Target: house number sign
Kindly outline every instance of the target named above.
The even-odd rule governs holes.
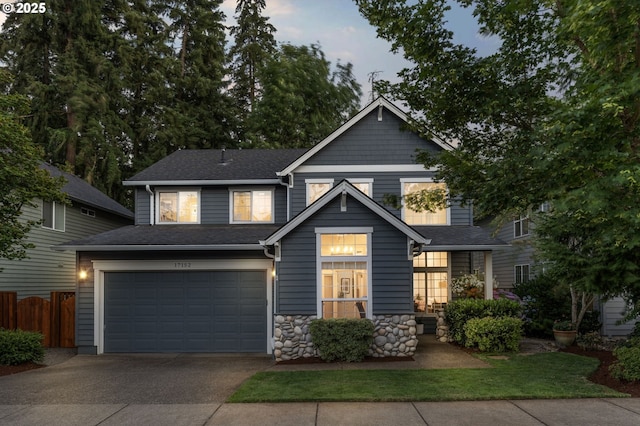
[[[191,262],[174,262],[174,268],[177,269],[186,269],[191,268]]]

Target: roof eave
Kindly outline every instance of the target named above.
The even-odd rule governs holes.
[[[218,185],[224,186],[233,185],[268,185],[279,184],[280,180],[276,178],[272,179],[255,179],[233,180],[167,180],[157,181],[153,180],[135,181],[123,181],[123,186],[144,186],[148,185],[153,186],[192,186],[197,185],[201,186]]]
[[[219,251],[223,250],[236,251],[263,251],[263,246],[259,244],[237,244],[215,245],[126,245],[63,245],[65,244],[52,247],[53,250],[60,251],[147,251]]]

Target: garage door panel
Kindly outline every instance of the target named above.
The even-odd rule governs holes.
[[[266,271],[196,271],[178,272],[105,272],[105,332],[104,336],[105,352],[265,352],[267,331],[266,318]]]

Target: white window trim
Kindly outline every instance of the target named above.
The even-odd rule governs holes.
[[[516,264],[513,269],[514,273],[514,284],[519,283],[524,283],[530,281],[531,277],[531,268],[530,264]],[[525,278],[522,272],[523,271],[523,267],[527,267],[527,272],[526,281],[523,279]],[[520,269],[520,275],[518,278],[517,270],[519,267]],[[517,279],[520,278],[520,281]]]
[[[372,319],[373,292],[372,285],[373,278],[372,273],[372,241],[373,227],[328,227],[326,228],[315,228],[316,238],[316,280],[317,318],[322,318],[323,313],[322,304],[323,300],[322,293],[322,261],[345,262],[353,261],[360,262],[367,262],[367,287],[366,310],[366,318]],[[321,234],[367,234],[367,256],[321,256]]]
[[[518,219],[514,219],[513,224],[514,224],[513,229],[513,238],[521,238],[526,237],[530,235],[529,226],[530,226],[529,215],[520,215]],[[522,226],[522,222],[527,219],[527,232],[523,234]],[[516,235],[516,227],[517,225],[520,231],[520,235]]]
[[[104,273],[112,271],[123,272],[181,270],[256,270],[266,270],[267,320],[267,340],[265,344],[265,353],[272,354],[272,348],[273,306],[273,264],[272,260],[252,259],[204,260],[175,259],[175,261],[169,260],[138,260],[92,261],[94,274],[93,284],[94,288],[94,343],[98,355],[104,353],[104,314],[105,310],[104,279]],[[190,265],[188,269],[182,268],[186,264]]]
[[[245,225],[262,224],[271,224],[275,223],[275,187],[230,187],[229,190],[229,224],[241,224]],[[252,192],[256,191],[260,191],[264,192],[267,191],[271,192],[271,209],[272,217],[271,221],[262,221],[258,222],[250,221],[234,221],[234,192]]]
[[[324,178],[326,179],[305,179],[305,206],[309,206],[311,204],[309,201],[309,188],[310,184],[328,184],[330,185],[330,189],[334,187],[335,179],[328,179]]]
[[[65,204],[52,201],[52,226],[50,227],[44,225],[44,222],[41,226],[42,228],[59,232],[66,232],[66,206]],[[62,229],[55,228],[56,222],[56,206],[61,204],[62,208],[63,219],[62,222]],[[46,201],[43,200],[41,208],[41,219],[45,220],[44,219],[44,205]]]
[[[201,188],[180,187],[180,188],[169,187],[167,188],[154,188],[154,200],[155,210],[154,223],[157,225],[196,225],[201,223],[202,199],[202,193]],[[169,193],[171,192],[175,193],[184,192],[196,192],[198,199],[198,213],[196,222],[164,222],[160,221],[160,193]]]
[[[432,178],[401,178],[400,181],[401,192],[402,202],[401,215],[401,219],[406,223],[405,215],[406,209],[404,202],[404,198],[405,194],[404,185],[406,183],[438,183]],[[451,222],[451,207],[447,206],[445,209],[446,213],[446,224],[419,225],[411,225],[414,226],[450,226]],[[448,193],[448,187],[447,190]]]

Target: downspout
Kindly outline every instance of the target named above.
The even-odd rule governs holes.
[[[146,184],[145,188],[147,192],[150,196],[150,214],[149,223],[152,227],[155,223],[155,207],[154,209],[155,196],[154,192],[151,190],[150,185]]]

